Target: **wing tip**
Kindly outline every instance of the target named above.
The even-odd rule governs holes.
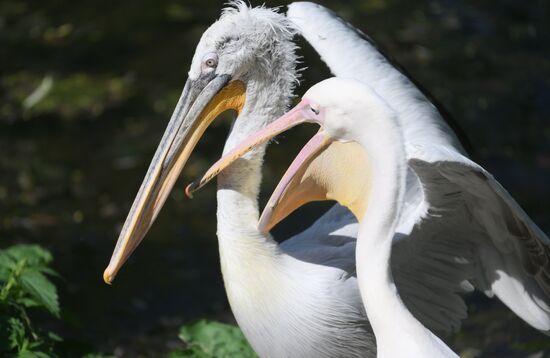
[[[287,17],[292,20],[298,19],[304,15],[310,15],[312,11],[317,11],[328,12],[328,9],[322,5],[311,2],[305,1],[297,1],[299,2],[294,2],[288,5]]]

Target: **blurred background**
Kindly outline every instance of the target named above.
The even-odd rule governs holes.
[[[38,324],[58,333],[71,345],[118,356],[161,356],[183,344],[177,337],[178,326],[201,317],[233,323],[224,290],[219,266],[215,228],[215,185],[209,185],[189,201],[184,195],[183,187],[219,157],[231,120],[219,120],[207,131],[144,243],[129,260],[112,286],[104,285],[101,275],[110,257],[118,233],[185,82],[193,51],[203,31],[218,18],[223,2],[199,0],[42,1],[2,0],[0,7],[0,250],[16,243],[38,243],[53,253],[62,312],[60,321],[37,313]],[[445,107],[467,136],[475,159],[494,174],[545,232],[550,233],[550,26],[548,1],[479,0],[473,3],[454,0],[358,0],[350,1],[319,1],[371,36]],[[472,356],[522,357],[535,352],[550,352],[549,339],[531,329],[497,302],[477,294],[468,297],[470,315],[460,333],[446,338],[453,347]],[[309,134],[304,129],[287,135],[269,149],[264,190],[266,197]],[[330,74],[308,45],[299,40],[306,67],[298,94]],[[322,207],[306,208],[276,232],[279,238],[311,221]],[[267,1],[269,7],[288,3]]]

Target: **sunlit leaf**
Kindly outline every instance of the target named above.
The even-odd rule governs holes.
[[[60,311],[56,287],[40,272],[32,270],[26,270],[21,273],[20,279],[21,285],[26,292],[35,300],[44,306],[49,312],[58,317]]]
[[[53,356],[48,354],[44,352],[38,351],[22,351],[24,352],[20,352],[17,356],[17,358],[53,358]]]
[[[29,297],[20,297],[22,298],[17,298],[16,302],[26,307],[36,307],[41,305],[41,303],[33,298]]]
[[[24,259],[29,266],[33,266],[40,267],[44,266],[48,264],[52,261],[52,255],[46,250],[37,245],[14,245],[4,250],[0,250],[0,258],[4,255],[9,259],[10,259],[14,262],[20,261]],[[0,261],[0,264],[4,263]]]
[[[191,348],[199,347],[201,352],[205,353],[208,357],[256,357],[256,355],[248,343],[243,334],[238,327],[217,322],[201,320],[181,327],[179,337]]]
[[[197,346],[195,346],[184,350],[173,352],[172,352],[166,357],[169,358],[211,358],[212,356],[213,355],[207,353]]]

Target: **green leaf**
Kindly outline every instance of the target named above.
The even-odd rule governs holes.
[[[16,267],[17,261],[3,250],[0,250],[0,282],[4,282],[8,281],[11,274],[15,269]]]
[[[44,267],[52,261],[52,255],[46,250],[37,245],[15,245],[3,250],[1,250],[2,254],[6,256],[14,262],[20,261],[24,259],[28,266],[35,267]],[[2,263],[0,261],[0,266]]]
[[[27,344],[24,325],[20,319],[16,318],[10,318],[8,321],[9,329],[8,327],[9,335],[9,344],[10,348],[20,350]]]
[[[204,352],[200,347],[196,346],[192,347],[190,347],[184,350],[172,352],[166,357],[168,358],[211,358],[212,356]]]
[[[55,333],[49,331],[47,335],[50,340],[57,342],[62,342],[63,340],[63,338]]]
[[[256,355],[246,340],[246,339],[238,327],[217,322],[202,320],[181,327],[179,337],[188,344],[189,348],[198,348],[209,357],[256,357]],[[191,353],[198,354],[197,351]],[[195,357],[203,357],[199,355]]]
[[[15,260],[8,254],[3,250],[0,250],[0,273],[4,272],[8,272],[14,267],[15,267],[16,260]],[[0,278],[1,280],[1,275]]]
[[[17,358],[52,358],[52,356],[44,352],[36,351],[24,351],[18,353]]]
[[[47,309],[51,313],[57,317],[59,317],[60,309],[56,287],[40,272],[33,270],[26,269],[21,274],[19,278],[21,285],[25,292],[29,294],[33,299]]]
[[[28,297],[22,297],[16,299],[17,303],[22,305],[26,307],[34,307],[41,306],[41,303],[32,298]]]
[[[34,330],[32,322],[24,307],[42,307],[59,318],[59,302],[56,288],[46,275],[58,275],[48,266],[52,260],[51,254],[37,245],[16,245],[0,251],[0,355],[7,353],[10,357],[31,358],[52,358],[57,356],[53,351],[54,343],[61,341],[60,337],[52,333],[48,334],[40,330]]]
[[[37,270],[47,275],[52,276],[58,278],[62,277],[55,271],[49,267],[38,267]]]

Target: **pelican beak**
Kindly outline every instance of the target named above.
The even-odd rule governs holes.
[[[220,159],[209,168],[206,173],[186,187],[186,195],[191,198],[194,192],[198,190],[215,177],[223,170],[245,154],[253,148],[265,143],[279,134],[301,123],[308,122],[313,122],[304,113],[304,107],[308,103],[302,100],[298,105],[281,117],[264,128],[248,137],[235,148]]]
[[[322,172],[316,169],[320,169],[316,164],[320,163],[319,156],[334,142],[320,130],[317,134],[312,137],[296,157],[283,176],[265,207],[259,221],[258,228],[262,233],[267,233],[274,226],[299,207],[311,201],[327,200],[327,193],[321,181],[317,180],[323,177]]]
[[[353,142],[345,143],[334,141],[321,129],[303,148],[286,172],[269,200],[259,221],[259,230],[265,233],[299,207],[311,201],[334,200],[347,207],[359,218],[365,213],[367,201],[366,196],[370,192],[371,180],[371,172],[369,162],[366,154],[359,144]],[[251,149],[266,142],[277,135],[301,123],[310,122],[322,123],[313,117],[307,109],[308,101],[303,101],[286,114],[263,129],[245,139],[242,143],[219,160],[199,179],[187,186],[186,194],[191,197],[194,191],[198,190],[223,170]]]
[[[258,229],[263,233],[269,232],[272,228],[298,208],[312,201],[335,200],[350,210],[358,220],[363,217],[367,203],[366,197],[370,191],[371,181],[371,172],[367,156],[361,146],[354,142],[341,143],[333,140],[320,131],[306,144],[294,160],[276,187],[264,209],[259,221]]]
[[[244,83],[240,81],[231,81],[230,75],[219,75],[211,74],[194,80],[188,80],[150,165],[125,222],[108,266],[105,270],[103,277],[105,282],[110,284],[124,263],[142,240],[156,218],[195,146],[211,122],[220,114],[226,110],[231,109],[240,112],[244,105],[246,90]]]

